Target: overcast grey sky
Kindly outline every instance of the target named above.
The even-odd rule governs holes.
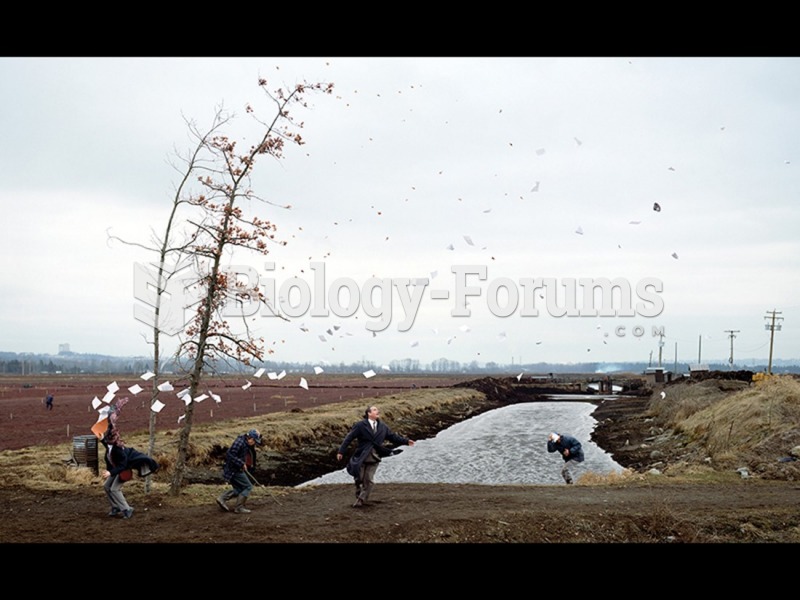
[[[280,286],[294,276],[313,284],[312,262],[325,262],[326,284],[348,277],[360,286],[370,278],[429,278],[411,330],[397,330],[405,315],[395,292],[391,325],[374,335],[366,329],[367,315],[254,319],[255,330],[270,340],[274,359],[320,363],[367,359],[383,365],[393,359],[518,362],[645,361],[659,353],[653,327],[664,332],[663,361],[697,362],[701,336],[703,361],[729,358],[729,330],[737,330],[733,357],[744,365],[769,354],[766,311],[780,310],[782,330],[775,333],[775,358],[800,358],[800,208],[800,58],[644,58],[634,57],[462,58],[0,58],[2,145],[0,149],[3,281],[0,293],[0,351],[56,352],[66,342],[74,352],[149,356],[148,328],[134,318],[133,265],[151,259],[145,252],[107,241],[108,232],[133,241],[149,242],[151,229],[163,230],[177,173],[168,165],[173,152],[191,146],[183,116],[208,125],[218,104],[237,114],[236,127],[247,127],[246,103],[265,114],[269,108],[256,81],[263,76],[271,87],[326,80],[335,84],[333,96],[311,95],[309,108],[295,114],[304,123],[305,146],[288,146],[284,160],[260,163],[254,183],[260,195],[293,208],[254,207],[260,216],[274,221],[287,246],[274,248],[267,259],[241,253],[229,257],[230,265],[248,265]],[[633,287],[650,277],[663,283],[658,316],[552,316],[537,299],[538,316],[522,316],[522,305],[508,317],[494,315],[487,303],[492,282],[522,278],[625,278]],[[470,317],[453,317],[457,265],[485,266],[487,279],[468,279],[482,294],[469,299]],[[450,290],[449,300],[430,298],[432,289]],[[265,271],[265,260],[275,262],[275,272]]]

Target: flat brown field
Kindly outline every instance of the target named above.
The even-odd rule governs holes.
[[[114,398],[127,397],[131,398],[125,408],[125,428],[127,434],[147,430],[149,426],[151,382],[145,382],[137,375],[110,375],[41,375],[0,377],[0,450],[13,450],[35,445],[54,445],[68,443],[77,435],[88,435],[99,414],[91,405],[95,397],[102,400],[110,383],[115,382],[120,388]],[[282,380],[237,376],[206,379],[203,392],[211,391],[222,399],[219,403],[209,398],[196,405],[193,418],[195,424],[222,421],[363,398],[366,405],[378,398],[416,387],[447,387],[459,382],[474,379],[474,376],[440,376],[379,374],[369,379],[360,374],[328,374],[288,373]],[[185,403],[175,394],[185,386],[185,382],[172,381],[175,391],[159,393],[159,400],[166,405],[158,415],[156,427],[159,431],[179,428],[178,418],[184,413]],[[48,393],[55,397],[52,411],[45,410],[45,398]],[[146,390],[134,395],[127,390],[137,384]],[[308,381],[309,390],[299,387],[300,376]],[[253,384],[246,390],[241,389],[248,381]]]

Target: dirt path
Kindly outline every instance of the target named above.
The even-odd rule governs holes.
[[[800,540],[800,487],[796,483],[743,481],[722,486],[669,484],[620,486],[507,486],[396,484],[377,484],[370,505],[359,509],[351,507],[353,491],[350,485],[328,485],[295,489],[256,488],[249,503],[253,511],[247,515],[221,512],[209,492],[208,502],[198,506],[170,506],[170,499],[132,489],[127,495],[136,512],[130,520],[106,517],[108,508],[101,487],[77,492],[33,492],[20,489],[0,489],[0,540],[5,543],[83,543],[92,542],[115,543],[375,543],[598,542],[689,543],[722,542],[796,542]]]

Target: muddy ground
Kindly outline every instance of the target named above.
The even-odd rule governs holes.
[[[136,510],[130,520],[108,517],[106,501],[100,484],[67,491],[34,491],[24,488],[0,488],[0,540],[4,543],[106,543],[223,544],[244,543],[297,544],[320,543],[415,543],[476,544],[506,542],[519,543],[677,543],[800,542],[800,484],[794,480],[743,479],[735,474],[704,483],[678,483],[665,476],[643,475],[657,464],[663,469],[673,461],[686,461],[686,448],[664,444],[656,461],[652,459],[652,448],[641,442],[652,437],[652,426],[646,416],[647,396],[636,396],[599,403],[594,415],[599,422],[592,439],[624,466],[637,474],[613,485],[546,485],[490,486],[451,484],[380,484],[380,475],[369,506],[353,509],[354,490],[350,484],[297,488],[274,484],[256,487],[249,503],[252,513],[245,515],[222,512],[213,497],[227,487],[223,483],[190,485],[190,489],[199,489],[201,496],[175,498],[156,493],[145,494],[142,482],[135,479],[124,492]],[[500,394],[491,398],[479,411],[517,401],[536,401],[530,394]],[[427,420],[424,424],[407,422],[393,428],[416,438],[438,425]],[[439,424],[461,419],[466,415],[440,415]]]

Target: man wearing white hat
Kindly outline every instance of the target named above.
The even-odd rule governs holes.
[[[564,466],[562,467],[561,474],[567,484],[571,484],[574,482],[577,468],[584,460],[584,454],[580,442],[574,437],[553,432],[548,436],[547,449],[549,453],[558,452],[561,454],[564,461]]]

